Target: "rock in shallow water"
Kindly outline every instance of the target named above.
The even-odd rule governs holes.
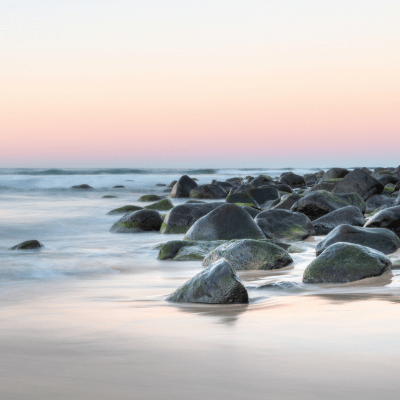
[[[372,228],[358,227],[347,225],[340,225],[330,232],[323,241],[319,242],[316,248],[316,254],[319,255],[327,248],[334,243],[343,242],[356,244],[369,247],[385,254],[390,254],[396,251],[400,246],[400,240],[394,233],[387,229],[381,228]]]
[[[35,240],[29,240],[12,247],[11,250],[27,250],[38,249],[42,247],[44,247],[39,241]]]
[[[139,198],[138,201],[147,202],[154,201],[158,201],[164,199],[164,197],[152,194],[148,194],[150,195],[144,195]]]
[[[132,213],[127,214],[114,224],[110,230],[111,232],[120,233],[137,233],[151,231],[159,231],[161,227],[163,220],[160,214],[156,211],[143,209]]]
[[[184,175],[175,183],[169,196],[169,197],[174,198],[184,198],[189,197],[190,191],[198,186],[196,182],[188,176]]]
[[[203,260],[203,265],[207,266],[220,259],[226,259],[235,270],[270,270],[284,267],[292,263],[293,261],[289,254],[280,247],[267,241],[259,240],[243,239],[245,240],[239,240],[231,241],[221,245],[210,252]]]
[[[189,197],[197,199],[223,199],[227,197],[227,193],[224,189],[217,185],[210,184],[208,185],[201,185],[196,187],[190,191]]]
[[[172,200],[166,199],[164,199],[145,207],[146,209],[151,210],[156,210],[167,211],[173,208],[174,206],[171,201]]]
[[[302,278],[304,283],[344,283],[351,282],[370,277],[382,275],[385,272],[390,270],[392,265],[390,259],[380,252],[371,248],[355,244],[343,243],[337,243],[330,246],[307,267]]]
[[[107,215],[125,214],[140,210],[144,209],[143,208],[138,206],[131,205],[127,205],[116,209],[114,209],[107,213]]]
[[[166,299],[167,301],[183,303],[228,304],[232,304],[236,303],[245,304],[249,301],[247,291],[235,271],[225,259],[221,259],[211,265],[206,269],[195,276],[178,289]]]

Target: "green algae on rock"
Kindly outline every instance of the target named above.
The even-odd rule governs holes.
[[[138,201],[146,202],[157,201],[164,199],[165,197],[152,194],[147,194],[149,195],[144,195],[139,198]]]
[[[156,210],[167,211],[173,208],[174,206],[170,199],[167,199],[167,198],[147,206],[145,208],[149,210]]]
[[[143,207],[132,205],[127,205],[116,209],[114,209],[107,213],[107,215],[125,214],[140,210],[144,209],[143,208]]]
[[[153,210],[147,210],[144,209],[127,214],[124,216],[111,227],[110,231],[116,233],[137,233],[149,231],[159,231],[163,220],[158,212]]]

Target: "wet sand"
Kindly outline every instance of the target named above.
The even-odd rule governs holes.
[[[143,285],[151,276],[144,274],[126,274],[95,281],[91,280],[75,283],[44,284],[8,294],[15,296],[10,302],[4,295],[0,297],[1,348],[0,383],[2,399],[188,399],[398,399],[400,367],[400,289],[381,292],[378,286],[366,290],[362,287],[330,289],[325,293],[296,296],[285,296],[257,299],[253,292],[251,305],[211,306],[176,306],[164,302],[166,286],[176,287],[176,282],[167,275],[155,277],[154,270],[151,275],[160,288],[149,291]]]

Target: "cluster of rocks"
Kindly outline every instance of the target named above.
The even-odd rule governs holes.
[[[377,168],[373,171],[366,168],[357,168],[351,171],[343,168],[336,168],[302,176],[289,172],[283,173],[277,180],[263,174],[257,177],[231,178],[223,182],[214,180],[209,184],[201,185],[186,175],[171,183],[168,198],[157,198],[153,195],[143,196],[140,201],[158,201],[144,208],[129,206],[114,210],[110,214],[126,214],[110,228],[114,232],[129,233],[149,231],[158,231],[162,234],[184,234],[183,240],[173,240],[160,246],[159,260],[200,260],[207,268],[171,295],[167,300],[183,302],[226,303],[248,302],[248,295],[235,270],[260,270],[282,268],[294,262],[287,250],[290,245],[316,235],[328,235],[318,245],[316,251],[317,258],[307,267],[303,277],[304,283],[343,283],[383,274],[391,268],[391,260],[386,256],[400,248],[400,168]],[[174,206],[169,198],[189,198],[188,202]],[[301,251],[301,246],[297,246],[295,251]],[[166,215],[160,214],[163,210],[168,211]]]

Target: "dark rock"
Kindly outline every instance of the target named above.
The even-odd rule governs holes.
[[[339,226],[344,224],[363,227],[365,223],[363,215],[361,211],[358,207],[354,206],[347,206],[331,212],[313,221],[312,224],[317,235],[326,235],[330,232],[335,228]]]
[[[203,260],[203,265],[207,266],[220,259],[226,259],[235,270],[270,270],[284,267],[292,263],[293,261],[289,254],[279,246],[264,240],[257,240],[245,239],[243,240],[239,240],[231,241],[221,245],[210,252]]]
[[[214,263],[191,279],[178,289],[166,299],[167,301],[183,303],[196,303],[221,304],[248,303],[248,293],[235,271],[225,259],[221,259]]]
[[[293,191],[291,187],[289,185],[281,183],[273,183],[273,187],[274,187],[279,191],[281,192],[292,193]]]
[[[234,185],[228,182],[226,182],[214,180],[212,182],[213,185],[217,185],[224,189],[231,189]]]
[[[202,261],[210,251],[220,246],[222,244],[227,242],[225,241],[192,241],[177,240],[164,243],[160,246],[158,257],[159,260],[189,261]]]
[[[110,195],[104,195],[106,196],[102,196],[102,198],[118,198],[118,196]]]
[[[366,206],[366,213],[370,213],[384,205],[384,206],[389,207],[390,207],[394,206],[395,200],[395,199],[382,195],[373,195],[365,202]]]
[[[187,203],[175,206],[168,212],[165,218],[161,228],[160,233],[165,234],[179,234],[186,233],[193,224],[199,219],[219,207],[225,203],[203,203],[199,204],[186,202]]]
[[[365,204],[358,195],[354,194],[346,195],[341,195],[321,190],[309,193],[294,204],[291,209],[293,211],[300,212],[308,216],[313,221],[333,211],[351,205],[355,205],[364,211],[365,209]]]
[[[295,241],[302,240],[314,234],[314,230],[311,221],[306,215],[288,210],[276,209],[270,209],[272,210],[265,211],[259,214],[254,220],[261,229],[266,237],[274,240]]]
[[[315,186],[310,189],[310,192],[312,192],[320,190],[324,190],[330,192],[334,191],[333,190],[341,180],[342,179],[337,179],[339,180],[333,180],[319,181]]]
[[[173,187],[169,197],[174,198],[182,198],[189,197],[190,191],[198,186],[196,182],[188,176],[184,174],[177,182]]]
[[[121,185],[117,185],[117,186],[112,187],[114,188],[125,188],[125,186]]]
[[[295,193],[292,193],[292,194],[284,196],[279,203],[271,207],[273,209],[277,209],[290,210],[293,205],[299,200],[301,199],[301,196]]]
[[[340,179],[345,177],[350,171],[344,168],[331,168],[323,175],[322,180]]]
[[[243,239],[265,239],[265,236],[257,225],[248,213],[240,207],[234,204],[224,204],[198,220],[194,224],[185,235],[185,240],[220,240]]]
[[[44,247],[39,241],[35,240],[27,240],[29,241],[25,241],[17,245],[12,247],[11,250],[27,250],[38,249],[42,247]]]
[[[177,182],[176,180],[173,181],[167,186],[172,189]]]
[[[340,225],[331,231],[324,240],[319,243],[316,248],[316,254],[318,255],[322,253],[326,248],[335,243],[342,242],[351,243],[369,247],[379,251],[385,254],[389,254],[395,252],[400,246],[400,240],[394,233],[387,229],[381,228],[373,228],[357,227],[349,225]]]
[[[241,193],[235,193],[231,194],[226,198],[226,202],[235,204],[248,206],[250,207],[254,206],[258,208],[260,207],[259,205],[248,193],[244,192],[239,192]]]
[[[279,182],[283,184],[287,184],[288,185],[292,188],[300,188],[307,185],[303,177],[299,175],[297,175],[291,172],[289,172],[282,176]]]
[[[157,211],[151,210],[144,210],[135,211],[124,216],[118,221],[114,224],[110,230],[111,232],[120,233],[137,233],[147,231],[159,231],[161,227],[163,221],[161,215]]]
[[[344,283],[351,282],[375,276],[379,276],[387,271],[391,270],[391,263],[390,259],[380,252],[371,248],[355,244],[343,243],[337,243],[330,246],[307,267],[302,278],[304,283]]]
[[[261,214],[261,210],[258,210],[252,207],[245,206],[241,206],[243,210],[244,210],[254,219],[260,212]]]
[[[253,179],[248,183],[254,186],[256,188],[261,186],[268,185],[272,180],[271,178],[264,176],[260,176],[258,177]]]
[[[167,211],[173,208],[174,206],[171,201],[170,199],[164,199],[145,207],[146,209],[151,210],[156,210]]]
[[[304,175],[304,179],[305,181],[307,186],[311,186],[315,185],[318,180],[317,174],[306,174]]]
[[[400,206],[396,206],[384,209],[385,210],[380,211],[371,218],[365,225],[366,228],[378,227],[381,228],[386,228],[392,231],[398,236],[400,236]]]
[[[278,200],[279,202],[280,196],[279,191],[275,188],[271,187],[261,187],[257,188],[251,189],[246,192],[262,207],[267,201],[271,201]]]
[[[238,193],[247,192],[249,190],[254,188],[254,186],[250,184],[241,184],[240,186],[234,187],[230,190],[229,194]]]
[[[235,178],[230,178],[226,179],[226,182],[230,183],[234,186],[238,186],[242,183],[243,179],[238,177],[233,177]]]
[[[168,188],[162,191],[164,193],[171,193],[172,189]]]
[[[395,185],[398,183],[399,179],[391,175],[386,174],[382,174],[376,179],[384,186],[385,186],[390,183],[394,184]]]
[[[139,198],[138,201],[146,202],[157,201],[164,199],[165,197],[152,194],[148,194],[150,195],[144,195]]]
[[[144,209],[143,208],[138,206],[131,205],[127,205],[116,209],[114,209],[107,213],[107,215],[125,214],[140,210]]]
[[[82,185],[76,185],[71,187],[72,189],[85,190],[89,190],[94,188],[86,184],[80,184]]]
[[[184,203],[187,204],[205,204],[206,202],[202,200],[195,199],[192,199],[188,200]]]
[[[161,187],[168,186],[166,184],[158,183],[154,186]]]
[[[367,173],[359,169],[355,169],[344,177],[342,181],[337,184],[333,191],[334,194],[354,193],[358,194],[363,200],[366,200],[373,195],[382,193],[384,186],[377,180]]]
[[[227,197],[227,193],[224,189],[217,185],[209,184],[205,184],[207,185],[201,185],[191,190],[189,195],[191,198],[204,199],[223,199]]]

